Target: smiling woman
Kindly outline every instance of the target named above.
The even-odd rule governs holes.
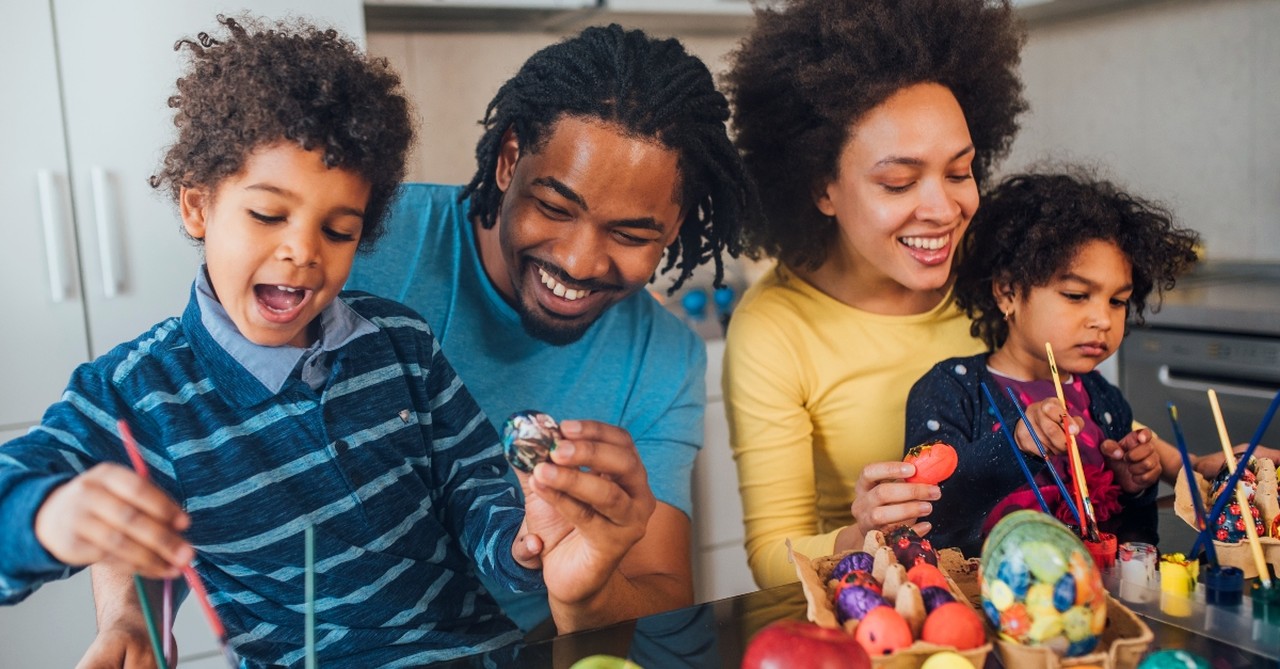
[[[766,218],[745,228],[748,254],[776,256],[780,263],[742,298],[727,333],[724,391],[743,501],[748,558],[758,585],[767,586],[796,579],[783,539],[806,555],[822,555],[857,546],[868,529],[908,523],[923,534],[938,486],[900,481],[915,470],[902,460],[907,389],[938,359],[981,350],[949,294],[956,249],[978,206],[979,186],[1011,143],[1024,104],[1017,70],[1022,33],[1007,2],[942,0],[902,3],[891,0],[797,0],[779,11],[765,11],[736,55],[728,78],[740,150],[761,191]]]

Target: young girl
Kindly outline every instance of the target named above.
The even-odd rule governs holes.
[[[1017,443],[1053,513],[1064,522],[1076,522],[1005,390],[1012,387],[1049,454],[1049,462],[1070,488],[1073,477],[1066,457],[1067,443],[1045,345],[1052,345],[1087,484],[1100,530],[1116,533],[1119,541],[1157,542],[1154,484],[1161,473],[1161,456],[1170,449],[1146,430],[1133,430],[1132,410],[1119,391],[1094,370],[1116,351],[1124,336],[1127,319],[1140,324],[1150,293],[1167,289],[1195,263],[1196,232],[1175,227],[1165,210],[1075,169],[1063,173],[1018,175],[1005,180],[988,195],[965,241],[955,289],[957,302],[973,320],[972,333],[984,341],[990,353],[942,361],[915,384],[908,398],[905,448],[938,439],[954,445],[959,455],[959,468],[942,486],[942,503],[933,506],[931,539],[936,546],[955,546],[976,557],[987,530],[1012,509],[1039,507],[979,386],[986,383],[1006,420],[1017,423]]]

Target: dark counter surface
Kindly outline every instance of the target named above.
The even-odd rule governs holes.
[[[580,632],[483,655],[473,656],[431,666],[440,669],[480,667],[549,668],[566,669],[579,659],[600,653],[628,658],[646,669],[693,668],[737,668],[750,637],[767,623],[784,618],[804,619],[805,602],[798,583],[751,593],[589,631]],[[1224,612],[1198,605],[1198,615],[1179,618],[1162,614],[1158,603],[1131,606],[1155,634],[1150,650],[1181,648],[1211,660],[1214,669],[1275,668],[1280,650],[1280,627],[1273,623],[1258,630],[1255,624],[1254,639],[1242,645],[1230,642],[1221,630],[1234,627],[1225,617],[1249,619],[1247,598],[1244,607]],[[1001,667],[994,651],[989,657],[987,667]]]

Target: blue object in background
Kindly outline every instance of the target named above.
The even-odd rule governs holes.
[[[687,316],[694,319],[705,318],[708,299],[705,290],[701,288],[693,288],[685,292],[681,300],[681,304],[684,309]]]

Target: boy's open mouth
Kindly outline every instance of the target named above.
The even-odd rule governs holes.
[[[256,284],[254,288],[255,295],[259,304],[270,314],[286,317],[291,316],[307,302],[313,292],[309,289],[280,285],[274,285]]]

